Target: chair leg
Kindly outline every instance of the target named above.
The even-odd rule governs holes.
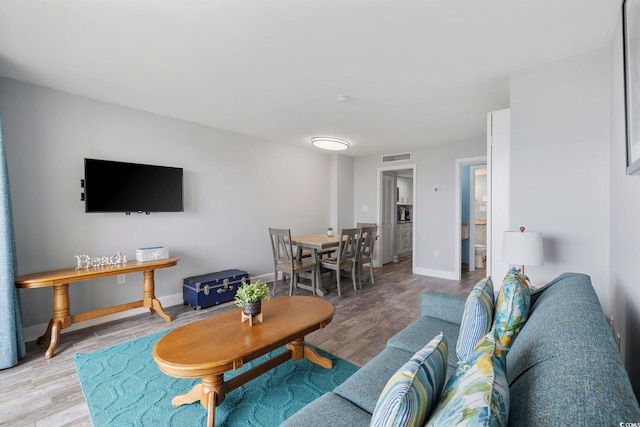
[[[371,284],[375,284],[374,277],[374,273],[373,262],[371,259],[371,262],[369,264],[370,276]]]
[[[292,296],[294,286],[294,282],[297,288],[297,285],[298,273],[296,273],[292,272],[290,279],[290,285],[289,296]]]
[[[316,277],[317,279],[317,270],[315,269],[319,268],[316,266],[311,272],[311,279],[312,293],[313,295],[317,295],[318,293],[317,294],[318,287]]]
[[[272,290],[272,296],[275,296],[276,294],[276,287],[278,280],[278,274],[277,270],[275,270],[274,275]]]
[[[359,289],[362,289],[362,271],[363,267],[361,262],[359,260],[356,265],[357,276],[358,286]]]
[[[338,296],[341,296],[341,284],[340,282],[341,270],[339,269],[335,271],[336,276],[336,280],[337,286]]]
[[[355,261],[354,261],[352,265],[351,271],[352,281],[354,289],[354,291],[357,291],[358,289],[358,285],[360,282],[360,276],[358,273],[358,277],[356,280],[357,265]]]

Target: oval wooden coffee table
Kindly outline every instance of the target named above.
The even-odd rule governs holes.
[[[172,401],[174,407],[198,401],[208,410],[207,427],[214,427],[215,407],[223,402],[227,393],[268,371],[289,360],[299,360],[305,358],[327,369],[332,369],[332,361],[321,356],[304,343],[304,337],[311,332],[325,327],[333,318],[335,307],[328,301],[313,296],[289,296],[276,298],[262,303],[263,322],[251,326],[246,322],[241,322],[241,309],[204,319],[173,330],[159,340],[154,347],[152,354],[161,371],[171,376],[182,378],[202,378],[202,382],[193,387],[188,393],[175,396]],[[223,377],[224,373],[241,367],[245,363],[287,344],[287,350],[227,381]]]

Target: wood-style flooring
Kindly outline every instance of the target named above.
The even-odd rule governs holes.
[[[0,371],[0,426],[88,426],[92,425],[76,372],[73,358],[76,352],[87,353],[153,333],[184,325],[226,311],[236,309],[231,302],[223,305],[197,311],[182,305],[164,308],[175,319],[168,323],[157,315],[143,314],[112,322],[62,334],[54,358],[45,359],[44,354],[48,344],[38,345],[34,342],[27,343],[27,355],[17,366]],[[361,367],[384,348],[388,339],[413,321],[419,316],[420,294],[427,289],[458,295],[467,295],[473,286],[484,277],[485,270],[481,269],[471,273],[463,270],[463,279],[457,282],[411,274],[411,257],[394,264],[389,264],[375,270],[375,285],[363,281],[363,289],[355,292],[349,279],[342,279],[342,296],[338,297],[331,274],[323,275],[323,287],[331,292],[325,297],[336,306],[336,316],[326,328],[308,335],[307,341]],[[287,295],[289,286],[280,283],[276,295]],[[308,291],[300,289],[293,294],[309,295]]]

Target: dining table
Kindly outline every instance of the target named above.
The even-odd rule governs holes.
[[[340,234],[335,234],[330,235],[318,233],[319,234],[313,234],[294,236],[291,238],[292,244],[296,246],[298,250],[298,257],[302,256],[302,250],[307,249],[311,251],[314,262],[319,263],[319,251],[338,247],[340,242],[341,236]],[[328,292],[322,287],[319,264],[316,273],[315,288],[314,290],[313,285],[309,286],[305,284],[298,284],[298,287],[309,290],[316,295],[323,296]]]

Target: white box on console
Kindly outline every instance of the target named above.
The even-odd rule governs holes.
[[[168,247],[164,246],[154,246],[156,247],[136,248],[136,259],[138,262],[157,261],[155,260],[168,259],[169,257],[169,251]]]

